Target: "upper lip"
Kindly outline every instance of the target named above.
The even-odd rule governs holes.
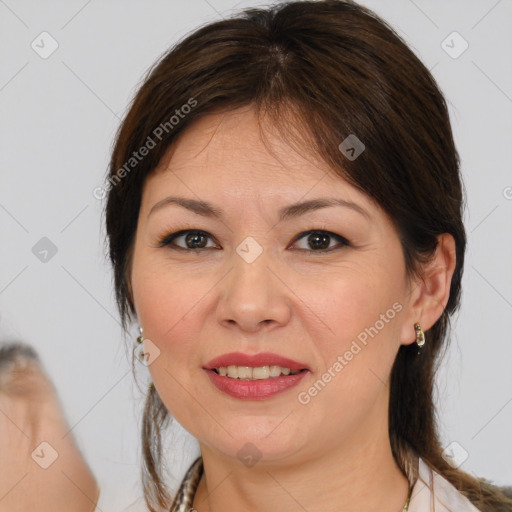
[[[250,355],[239,352],[232,352],[216,357],[203,366],[204,368],[210,370],[232,365],[237,366],[259,367],[266,366],[278,366],[295,370],[309,369],[306,364],[272,353],[267,352]]]

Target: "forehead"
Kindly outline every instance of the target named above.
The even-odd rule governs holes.
[[[245,107],[230,112],[206,115],[196,120],[183,132],[166,154],[158,169],[169,169],[169,165],[174,170],[214,167],[226,170],[232,169],[234,174],[243,167],[260,167],[263,172],[267,167],[270,172],[300,170],[305,172],[312,171],[312,167],[321,167],[322,175],[328,168],[310,152],[294,150],[276,130],[268,119],[259,117],[253,108]]]
[[[155,170],[146,180],[148,192],[158,193],[163,185],[184,190],[191,189],[196,194],[235,191],[239,194],[244,192],[251,195],[262,193],[269,195],[273,191],[281,195],[286,191],[296,198],[312,192],[319,193],[338,191],[343,193],[345,198],[358,199],[369,204],[369,198],[338,175],[322,160],[307,149],[293,145],[296,139],[284,139],[267,118],[258,116],[254,108],[244,107],[227,113],[205,115],[193,122],[178,138],[168,150]]]

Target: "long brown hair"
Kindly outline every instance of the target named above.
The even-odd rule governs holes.
[[[422,266],[435,253],[438,235],[449,232],[456,241],[456,263],[448,303],[440,318],[426,334],[428,340],[419,357],[413,345],[400,348],[392,370],[389,410],[389,434],[394,457],[405,475],[415,481],[417,456],[446,478],[483,512],[512,511],[512,502],[499,489],[448,464],[443,457],[437,429],[433,396],[433,382],[440,349],[447,343],[450,316],[459,306],[466,240],[462,218],[464,202],[458,154],[454,145],[446,102],[432,75],[391,27],[371,11],[349,0],[287,2],[265,9],[250,8],[229,19],[204,25],[173,47],[148,71],[116,135],[105,189],[107,193],[106,224],[117,302],[125,329],[135,313],[130,288],[131,257],[144,180],[153,171],[168,148],[193,120],[212,112],[226,111],[249,105],[270,116],[274,126],[300,148],[319,156],[340,176],[377,201],[392,220],[400,236],[408,275],[421,275]],[[146,501],[151,512],[170,506],[169,493],[162,476],[162,436],[170,416],[154,387],[149,388],[144,414],[142,436],[144,457],[143,480]],[[352,133],[367,147],[357,159],[348,158],[338,147]],[[133,153],[146,146],[145,157],[133,161]]]

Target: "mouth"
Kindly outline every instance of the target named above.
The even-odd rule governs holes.
[[[247,354],[239,352],[232,352],[216,357],[202,367],[207,370],[213,370],[220,375],[232,378],[257,379],[275,378],[284,375],[294,374],[303,370],[310,370],[310,368],[305,364],[277,354],[267,352],[256,354]]]
[[[211,368],[212,371],[221,376],[233,379],[254,380],[266,380],[291,375],[295,375],[301,372],[309,371],[307,369],[295,370],[286,367],[282,367],[277,365],[252,367],[248,366],[239,366],[231,365],[229,366],[222,366],[218,368]]]
[[[295,387],[311,370],[307,365],[279,355],[270,353],[263,353],[250,355],[241,353],[231,353],[217,357],[205,365],[203,367],[212,384],[220,391],[233,397],[241,399],[258,400],[266,399]]]

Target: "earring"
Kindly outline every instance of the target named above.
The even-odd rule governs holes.
[[[136,356],[141,362],[144,361],[144,357],[143,342],[144,340],[143,335],[143,331],[142,327],[139,326],[139,335],[136,339],[137,345],[135,349],[135,354]]]
[[[417,322],[414,326],[416,333],[416,341],[417,345],[421,348],[425,343],[425,336],[424,332],[421,328],[420,324],[418,323]]]
[[[136,339],[137,343],[143,343],[144,338],[143,337],[143,328],[139,326],[139,335]]]

